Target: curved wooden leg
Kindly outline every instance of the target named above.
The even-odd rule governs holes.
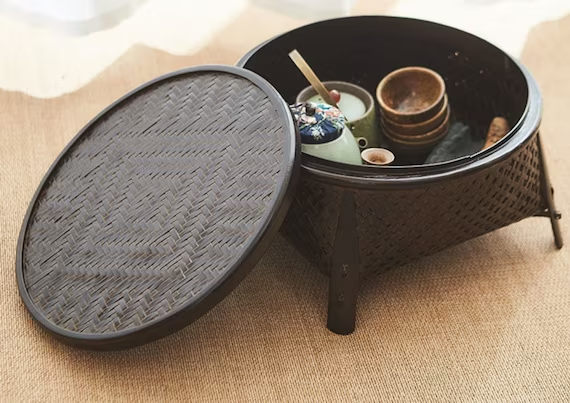
[[[335,238],[335,243],[331,263],[331,269],[329,285],[329,296],[327,328],[335,333],[345,335],[352,333],[355,327],[357,296],[360,270],[354,199],[353,191],[345,191],[341,203],[341,210]]]
[[[553,196],[554,190],[550,182],[544,153],[540,139],[540,135],[538,135],[538,142],[539,158],[543,177],[542,184],[542,189],[543,195],[547,204],[547,210],[545,215],[550,218],[552,228],[556,247],[560,250],[563,246],[563,240],[560,228],[559,220],[561,219],[561,214],[556,209]]]

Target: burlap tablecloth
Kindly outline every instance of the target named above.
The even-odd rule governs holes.
[[[90,118],[119,96],[143,82],[171,70],[207,62],[233,64],[245,51],[273,32],[260,33],[252,20],[245,16],[194,57],[174,56],[139,46],[132,49],[87,86],[71,94],[45,101],[17,93],[0,92],[0,307],[0,401],[156,401],[189,400],[326,401],[570,401],[570,246],[558,252],[554,247],[548,219],[529,219],[407,266],[380,275],[364,284],[360,297],[356,333],[347,337],[334,335],[325,328],[327,281],[280,237],[238,289],[204,317],[176,335],[130,351],[107,353],[79,351],[57,342],[34,323],[19,299],[15,276],[16,241],[27,205],[44,173],[63,147]],[[540,83],[545,102],[542,132],[559,210],[570,215],[570,131],[568,127],[570,104],[570,46],[570,18],[541,25],[530,34],[522,59]],[[568,242],[567,221],[561,221]]]

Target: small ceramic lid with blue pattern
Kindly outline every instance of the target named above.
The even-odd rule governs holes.
[[[332,106],[322,103],[304,102],[289,106],[299,129],[302,144],[321,144],[330,142],[339,138],[342,134],[345,127],[345,119],[340,110]]]

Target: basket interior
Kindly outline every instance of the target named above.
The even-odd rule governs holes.
[[[338,80],[351,82],[362,86],[375,97],[376,87],[384,76],[396,69],[407,66],[422,66],[435,70],[444,78],[452,112],[451,121],[460,121],[469,126],[474,139],[484,141],[490,123],[495,116],[505,117],[512,128],[522,118],[528,101],[528,87],[526,79],[518,65],[504,52],[480,38],[452,28],[424,21],[392,17],[368,16],[324,21],[296,29],[263,44],[242,61],[244,67],[257,73],[269,81],[288,103],[293,103],[296,95],[309,84],[289,58],[288,53],[294,49],[298,49],[322,81]],[[422,164],[422,161],[401,159],[400,165]]]

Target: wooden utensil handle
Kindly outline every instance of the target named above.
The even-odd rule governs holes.
[[[483,149],[486,149],[494,144],[504,137],[508,132],[510,128],[506,119],[501,117],[495,117],[491,123],[487,133],[486,142]]]
[[[328,104],[338,108],[337,104],[331,97],[329,92],[322,82],[319,79],[311,68],[296,49],[289,53],[289,56],[309,82],[323,100]]]

